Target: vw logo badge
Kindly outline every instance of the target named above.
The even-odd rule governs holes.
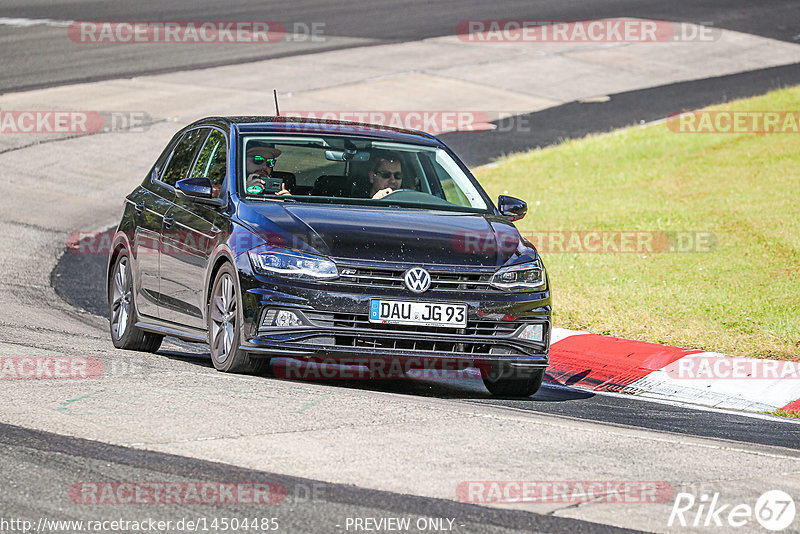
[[[405,272],[404,279],[405,285],[410,290],[416,293],[422,293],[428,290],[431,284],[431,278],[429,273],[425,269],[418,267],[414,267]]]

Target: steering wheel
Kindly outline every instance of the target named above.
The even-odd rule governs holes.
[[[420,192],[416,190],[409,188],[401,188],[399,189],[395,189],[390,193],[384,196],[383,198],[386,198],[397,193],[406,192]]]
[[[447,205],[451,203],[434,195],[414,189],[406,188],[395,190],[379,200],[391,200],[425,204],[438,204]],[[394,196],[394,199],[389,198]]]

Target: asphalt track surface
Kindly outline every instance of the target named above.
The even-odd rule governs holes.
[[[789,41],[799,40],[800,3],[786,1],[693,3],[690,7],[661,1],[545,2],[457,2],[406,2],[402,9],[388,2],[287,2],[266,8],[255,2],[232,2],[223,6],[210,2],[141,2],[117,5],[100,2],[80,2],[54,7],[43,1],[18,2],[0,5],[0,17],[46,18],[56,20],[232,20],[325,21],[326,35],[344,37],[339,44],[321,43],[315,49],[244,52],[241,47],[215,51],[180,50],[171,55],[129,53],[123,46],[91,51],[89,45],[76,45],[54,55],[54,44],[64,39],[56,27],[27,32],[22,28],[0,26],[6,73],[0,81],[0,92],[15,91],[70,83],[243,62],[334,48],[414,40],[453,33],[454,19],[483,18],[518,18],[563,20],[629,16],[696,22]],[[0,454],[18,468],[3,470],[3,487],[25,486],[34,496],[19,502],[13,492],[0,493],[0,507],[29,517],[92,518],[85,506],[64,502],[63,487],[82,479],[141,480],[154,474],[181,479],[279,481],[288,488],[313,486],[315,481],[243,469],[222,464],[120,447],[0,424]],[[607,103],[573,103],[525,116],[534,127],[528,131],[502,127],[486,133],[448,134],[442,137],[471,165],[482,164],[500,155],[643,121],[656,120],[677,111],[764,92],[775,87],[800,83],[800,67],[790,66],[613,95]],[[412,380],[393,383],[335,382],[328,387],[372,389],[406,395],[440,397],[620,425],[800,450],[800,424],[691,408],[547,385],[529,401],[492,398],[486,391],[456,383],[435,383]],[[327,484],[328,491],[313,506],[277,505],[273,512],[285,525],[301,531],[313,524],[315,532],[338,531],[336,518],[396,515],[458,518],[464,532],[540,531],[545,532],[612,532],[613,527],[531,513],[492,509],[442,500]],[[106,314],[101,281],[105,271],[105,257],[65,254],[54,271],[51,280],[59,295],[70,303],[99,315]],[[219,516],[250,512],[246,507],[220,508],[215,510],[168,507],[148,513],[176,519],[189,515]],[[203,347],[187,345],[184,356],[201,365],[212,366]],[[99,510],[95,516],[106,518],[108,513]]]
[[[43,517],[90,521],[112,518],[138,522],[147,517],[162,520],[172,520],[221,517],[236,518],[276,518],[282,532],[305,532],[312,531],[321,533],[345,531],[347,517],[410,517],[414,523],[420,518],[450,518],[454,520],[454,531],[468,533],[537,532],[566,533],[637,532],[578,520],[512,510],[482,507],[471,504],[359,488],[348,485],[324,483],[302,478],[245,469],[229,465],[149,451],[144,451],[8,425],[0,424],[0,455],[25,468],[4,470],[0,477],[4,487],[19,485],[29,488],[31,492],[23,502],[14,502],[10,492],[0,493],[0,510],[14,511],[14,515],[29,518]],[[285,500],[277,504],[151,505],[145,513],[138,507],[120,506],[110,514],[107,510],[110,505],[99,506],[93,511],[91,506],[65,498],[63,488],[72,486],[77,481],[94,479],[123,481],[144,480],[148,478],[161,481],[209,480],[248,483],[280,484],[285,490]],[[46,483],[31,484],[32,473],[47,476]]]
[[[268,45],[228,44],[222,45],[186,45],[129,44],[101,45],[70,42],[66,37],[67,28],[42,25],[23,27],[0,24],[0,47],[3,51],[3,75],[0,79],[0,92],[20,91],[63,84],[233,64],[355,46],[364,46],[416,40],[453,34],[459,21],[472,19],[579,20],[618,17],[636,17],[677,22],[690,22],[793,42],[800,40],[800,3],[790,0],[731,0],[676,2],[657,0],[538,0],[499,1],[471,0],[410,1],[308,0],[279,2],[191,0],[164,2],[153,0],[132,2],[78,1],[54,5],[50,0],[10,0],[0,4],[0,18],[46,19],[56,21],[275,21],[290,29],[323,22],[322,40],[313,42],[299,40]],[[269,72],[264,72],[265,83],[269,83]]]

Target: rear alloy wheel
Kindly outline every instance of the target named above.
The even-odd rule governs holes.
[[[487,389],[495,396],[508,397],[529,397],[535,394],[541,386],[544,375],[544,369],[533,370],[519,367],[513,367],[506,364],[494,362],[489,369],[481,369],[482,379]]]
[[[207,310],[208,331],[210,352],[213,364],[217,370],[227,372],[255,374],[261,373],[269,367],[270,362],[269,358],[253,358],[239,348],[240,344],[240,327],[243,321],[241,309],[237,275],[230,263],[225,263],[216,274],[212,288]]]
[[[133,295],[133,279],[129,256],[123,251],[115,260],[108,283],[108,300],[109,304],[111,337],[115,347],[124,349],[151,352],[156,352],[160,346],[163,339],[162,335],[146,332],[135,326],[136,311]]]

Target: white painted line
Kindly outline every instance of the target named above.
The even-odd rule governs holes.
[[[40,25],[63,28],[69,27],[74,21],[67,21],[48,19],[39,19],[17,18],[0,17],[0,25],[19,27],[28,27]]]

